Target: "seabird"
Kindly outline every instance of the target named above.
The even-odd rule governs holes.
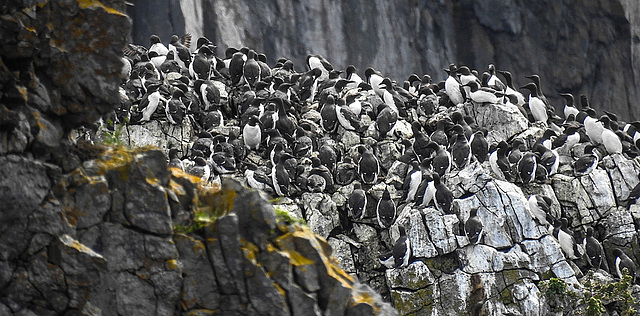
[[[480,219],[477,214],[478,209],[479,208],[475,207],[470,210],[470,214],[467,220],[464,225],[465,232],[471,244],[476,244],[480,242],[482,238],[483,234],[483,225]]]
[[[410,240],[407,236],[404,226],[398,226],[400,236],[396,241],[393,247],[392,251],[393,259],[394,257],[395,268],[403,268],[407,266],[409,262],[412,255],[412,250]]]
[[[394,202],[391,198],[389,193],[388,188],[385,187],[385,189],[380,200],[379,200],[376,208],[377,220],[379,225],[383,228],[389,228],[393,223],[395,219],[396,215],[396,206]]]
[[[615,266],[617,275],[622,279],[622,271],[626,268],[628,273],[632,278],[632,283],[635,283],[636,273],[636,268],[635,264],[628,255],[626,255],[620,248],[615,248],[613,251],[613,255],[615,258]]]
[[[451,206],[453,199],[453,195],[451,191],[442,183],[439,175],[436,173],[432,175],[434,183],[435,191],[434,197],[436,208],[445,214],[450,214]]]
[[[347,207],[350,212],[352,218],[357,220],[361,220],[366,216],[367,199],[366,194],[359,182],[354,182],[354,188],[347,202]]]
[[[379,164],[378,160],[372,152],[364,146],[360,145],[358,149],[360,154],[360,158],[358,162],[358,173],[363,183],[368,184],[375,184],[380,170]]]

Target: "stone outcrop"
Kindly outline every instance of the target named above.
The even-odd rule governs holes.
[[[584,93],[590,97],[593,107],[599,110],[606,109],[634,119],[640,118],[640,113],[635,104],[640,95],[640,68],[638,64],[640,45],[637,41],[640,25],[638,18],[639,7],[636,1],[595,1],[587,3],[563,3],[551,0],[538,0],[533,2],[505,1],[473,1],[469,0],[393,2],[381,1],[328,1],[283,3],[275,0],[258,3],[246,1],[180,0],[158,5],[155,1],[136,1],[134,6],[127,8],[135,23],[132,35],[134,43],[147,45],[150,34],[159,34],[166,44],[172,34],[192,33],[195,37],[206,36],[218,46],[218,56],[223,57],[226,48],[248,46],[275,58],[286,57],[293,60],[297,71],[307,70],[303,59],[308,53],[324,55],[338,69],[345,69],[348,64],[354,64],[361,72],[370,65],[392,78],[407,78],[410,73],[429,73],[436,81],[446,78],[441,68],[453,62],[484,71],[489,63],[518,74],[539,73],[542,77],[542,89],[552,102],[561,102],[557,92]]]
[[[73,128],[90,125],[119,104],[118,86],[120,82],[121,52],[131,24],[124,12],[125,1],[11,1],[0,5],[0,144],[0,315],[212,315],[216,314],[273,315],[344,315],[395,314],[394,310],[369,288],[340,268],[328,242],[305,227],[290,224],[275,215],[273,207],[256,192],[244,188],[230,180],[221,186],[200,186],[198,178],[168,167],[165,153],[157,148],[141,147],[134,150],[92,144],[68,134]],[[189,148],[190,126],[176,127],[153,122],[143,126],[131,127],[118,136],[142,146],[144,137],[149,140],[165,139],[164,147]]]

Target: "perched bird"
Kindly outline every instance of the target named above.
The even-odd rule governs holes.
[[[538,93],[538,88],[535,83],[531,82],[522,87],[521,89],[527,89],[530,91],[529,102],[529,108],[533,117],[536,121],[545,122],[545,124],[548,120],[547,108],[545,104],[539,96]]]
[[[544,167],[547,172],[547,176],[551,176],[557,173],[558,167],[559,167],[560,159],[559,155],[556,150],[547,148],[547,147],[539,143],[532,150],[539,155],[535,156],[538,157],[538,165]]]
[[[411,164],[410,169],[407,173],[404,180],[403,187],[403,191],[404,191],[402,199],[403,200],[408,203],[408,202],[413,201],[418,190],[419,186],[422,181],[422,171],[419,165],[418,161],[414,160]]]
[[[461,88],[461,84],[457,76],[457,72],[458,72],[457,68],[455,64],[450,64],[448,69],[443,69],[448,75],[444,85],[446,94],[451,102],[455,105],[459,104],[464,103],[464,99]]]
[[[346,104],[343,99],[339,99],[338,106],[335,107],[336,115],[337,119],[339,123],[345,130],[354,131],[359,131],[361,128],[361,123],[360,119]],[[341,105],[341,101],[345,104]]]
[[[322,164],[326,166],[329,170],[334,171],[336,167],[337,161],[338,163],[338,157],[336,151],[334,147],[328,144],[327,144],[320,146],[318,153],[319,158]]]
[[[504,94],[502,91],[498,91],[488,87],[482,87],[475,81],[471,81],[461,86],[464,87],[468,87],[468,97],[475,103],[481,105],[487,103],[495,104],[499,104],[503,103]]]
[[[554,224],[553,235],[558,241],[560,244],[561,248],[567,259],[574,260],[578,259],[578,256],[576,255],[575,248],[576,244],[574,238],[569,234],[565,230],[561,229],[562,223],[560,220],[555,220]]]
[[[427,135],[423,131],[422,125],[417,121],[413,121],[411,124],[411,128],[413,133],[414,139],[413,143],[412,148],[414,152],[421,160],[426,158],[430,156],[433,151],[428,145],[432,142]]]
[[[470,209],[470,214],[467,220],[464,225],[465,232],[471,244],[475,244],[479,243],[482,239],[483,233],[483,224],[478,215],[477,214],[478,208],[477,207]]]
[[[383,228],[388,228],[392,225],[395,220],[396,214],[396,206],[394,202],[391,198],[389,193],[388,188],[385,188],[381,198],[378,202],[376,209],[377,219],[379,225]]]
[[[434,197],[436,208],[445,214],[450,214],[451,209],[451,205],[453,201],[453,194],[441,181],[440,177],[437,173],[432,175],[434,183],[435,191]]]
[[[167,103],[165,107],[165,114],[169,123],[176,125],[177,124],[182,124],[185,114],[186,107],[180,98],[185,96],[181,89],[176,89],[173,93],[171,99]]]
[[[214,54],[207,46],[203,46],[198,49],[198,53],[194,57],[192,62],[189,66],[189,73],[191,78],[195,80],[200,79],[208,80],[212,72],[212,68],[209,59]]]
[[[469,163],[472,157],[471,148],[468,141],[464,134],[460,133],[456,135],[454,143],[450,147],[451,152],[451,156],[455,165],[458,169],[462,169],[466,167]]]
[[[384,88],[380,86],[383,80],[384,80],[384,76],[378,71],[370,67],[365,70],[365,74],[366,82],[370,84],[371,87],[377,95],[381,97],[383,96]]]
[[[271,173],[272,181],[275,192],[278,196],[283,196],[289,194],[289,185],[293,177],[285,167],[285,161],[289,159],[295,158],[286,152],[275,158]]]
[[[395,268],[403,268],[407,266],[409,262],[412,255],[412,250],[410,240],[407,236],[404,226],[398,226],[399,233],[400,235],[393,246],[392,253],[394,260]]]
[[[348,185],[356,179],[358,173],[357,170],[357,166],[353,162],[351,157],[343,157],[343,160],[336,165],[334,177],[336,184],[341,185]]]
[[[600,158],[598,150],[592,145],[587,145],[584,149],[584,153],[579,159],[574,162],[574,176],[578,177],[590,174],[598,165]]]
[[[434,142],[429,144],[430,148],[435,151],[435,155],[432,160],[431,164],[435,172],[441,177],[442,177],[449,172],[453,163],[452,156],[448,151],[444,150],[444,147]]]
[[[572,113],[574,116],[578,116],[579,110],[575,107],[574,102],[574,96],[570,93],[560,93],[559,95],[565,99],[565,104],[563,109],[563,113],[566,120]]]
[[[593,227],[587,227],[586,237],[583,243],[587,256],[588,262],[593,268],[597,270],[601,268],[601,267],[605,268],[606,264],[605,253],[602,244],[593,236],[594,232]]]
[[[261,144],[262,138],[262,131],[261,124],[257,116],[254,115],[249,118],[249,122],[243,127],[243,133],[242,131],[243,139],[244,143],[247,148],[257,150]]]
[[[363,183],[368,184],[375,184],[380,170],[378,159],[375,156],[370,149],[368,149],[361,144],[357,151],[360,153],[360,157],[358,161],[358,173]]]
[[[337,110],[334,97],[331,95],[329,95],[326,100],[326,103],[322,107],[320,111],[321,117],[322,118],[321,123],[322,128],[327,132],[333,132],[336,130],[338,122]]]
[[[491,64],[489,64],[488,68],[490,76],[487,81],[487,86],[498,91],[506,91],[507,89],[507,85],[506,85],[497,77],[496,73],[496,69],[495,65]]]
[[[511,169],[510,164],[507,157],[507,153],[509,149],[509,145],[505,141],[501,141],[497,146],[496,150],[491,153],[489,157],[490,166],[492,171],[496,175],[499,180],[508,181],[513,181],[513,176],[511,173]]]
[[[348,65],[346,69],[345,68],[346,78],[349,82],[346,87],[350,89],[354,89],[357,88],[360,83],[364,81],[362,79],[356,72],[356,67],[352,65]]]
[[[615,132],[611,130],[611,120],[608,115],[604,115],[600,117],[599,121],[602,122],[603,128],[601,135],[602,142],[608,154],[621,154],[623,149],[621,140]]]
[[[150,120],[152,115],[156,110],[161,103],[161,101],[168,102],[160,93],[158,89],[161,87],[161,84],[154,84],[147,87],[147,92],[142,98],[140,104],[138,108],[142,113],[142,117],[141,122],[145,122]]]
[[[469,144],[470,145],[472,154],[480,163],[484,163],[487,160],[489,152],[489,145],[486,139],[487,132],[486,128],[481,130],[477,131],[470,137]]]
[[[636,268],[635,264],[628,255],[626,255],[620,248],[615,248],[613,251],[613,255],[615,258],[615,266],[617,275],[622,278],[623,269],[627,268],[627,272],[632,278],[632,283],[635,283],[636,275]]]
[[[354,188],[347,202],[347,207],[350,212],[351,218],[358,220],[362,220],[365,216],[367,204],[367,199],[366,194],[359,182],[354,182]]]
[[[256,59],[256,52],[250,49],[247,55],[247,58],[243,66],[243,77],[247,83],[251,87],[255,87],[256,82],[261,80],[261,69]]]
[[[396,123],[398,119],[397,113],[385,104],[381,104],[378,108],[378,114],[376,118],[376,125],[380,139],[382,139],[393,132]]]
[[[534,194],[529,197],[528,202],[530,212],[540,225],[544,226],[545,228],[549,228],[550,224],[547,218],[551,213],[551,209],[552,201],[549,197],[542,195],[538,194]]]
[[[330,73],[335,68],[321,55],[315,55],[309,54],[306,58],[306,63],[309,70],[316,68],[320,69],[322,73],[319,78],[320,80],[324,80],[328,78]]]
[[[535,179],[536,172],[537,166],[536,158],[535,154],[531,152],[526,152],[528,153],[523,154],[521,158],[517,163],[517,170],[519,178],[523,184],[531,183],[530,182]]]
[[[272,181],[264,172],[260,171],[256,165],[252,163],[247,163],[246,166],[247,168],[244,173],[247,184],[249,186],[252,188],[265,191],[272,187]]]
[[[508,95],[515,96],[516,100],[517,101],[513,104],[520,107],[525,103],[525,99],[523,95],[518,91],[516,90],[514,85],[513,84],[513,80],[512,75],[509,71],[499,70],[498,73],[500,73],[505,78],[507,89],[506,87],[505,94]]]
[[[423,170],[422,181],[417,191],[416,195],[414,199],[414,206],[425,207],[429,206],[429,205],[433,200],[435,203],[435,195],[436,191],[434,179],[432,174],[425,170]]]
[[[167,47],[162,43],[160,37],[154,34],[150,36],[149,40],[150,42],[150,46],[148,50],[149,52],[153,52],[160,56],[165,56],[167,55],[169,51]]]

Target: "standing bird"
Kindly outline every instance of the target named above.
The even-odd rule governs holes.
[[[547,122],[548,119],[547,108],[545,104],[539,96],[538,93],[538,88],[535,83],[531,82],[521,88],[522,89],[528,89],[530,92],[529,101],[529,108],[533,117],[536,121]]]
[[[159,83],[148,86],[146,94],[142,98],[140,104],[138,108],[142,113],[142,119],[139,121],[144,122],[149,121],[152,115],[156,110],[160,104],[161,101],[168,102],[160,93],[158,89],[163,85]]]
[[[335,68],[321,55],[315,55],[309,54],[306,58],[306,63],[309,70],[316,68],[320,69],[322,73],[319,77],[320,80],[325,80],[329,77],[329,73]]]
[[[575,248],[576,244],[574,239],[571,235],[561,228],[562,224],[561,220],[555,220],[554,225],[553,236],[557,239],[560,244],[561,248],[567,259],[574,260],[578,259],[578,256],[576,255]]]
[[[244,65],[246,58],[248,57],[241,52],[235,52],[230,59],[228,68],[229,70],[229,74],[231,78],[231,85],[233,86],[238,85],[241,81],[243,74]]]
[[[361,128],[361,123],[360,119],[346,104],[343,99],[339,99],[338,106],[335,107],[336,115],[338,121],[341,126],[346,130],[355,131],[359,131]]]
[[[636,275],[636,270],[635,263],[631,260],[629,256],[624,253],[621,249],[615,248],[613,251],[613,255],[615,258],[615,264],[616,272],[621,279],[622,277],[622,271],[626,268],[628,273],[632,278],[632,283],[635,283]]]
[[[623,149],[621,140],[615,132],[611,128],[611,118],[607,115],[603,115],[599,120],[603,126],[602,135],[601,133],[602,142],[608,154],[621,154]]]
[[[332,95],[328,95],[325,103],[320,111],[321,117],[321,125],[323,129],[327,132],[331,133],[335,131],[337,127],[338,121],[337,111],[334,96]]]
[[[155,35],[151,35],[149,40],[150,42],[150,47],[148,51],[150,52],[154,52],[158,55],[161,56],[165,56],[167,55],[169,51],[167,47],[163,44],[158,36],[154,34]]]
[[[280,155],[275,157],[274,160],[275,164],[273,165],[271,174],[273,186],[276,194],[279,196],[284,196],[289,194],[289,185],[293,177],[285,167],[285,161],[294,157],[289,154],[285,152]]]
[[[243,139],[244,143],[247,148],[257,150],[259,147],[262,140],[262,131],[261,124],[257,116],[253,115],[249,118],[249,122],[243,127]]]
[[[395,268],[402,268],[407,267],[409,262],[412,255],[412,250],[410,240],[407,236],[404,226],[398,226],[400,236],[396,241],[394,245],[392,250],[392,254],[394,259]]]
[[[452,157],[450,153],[444,149],[444,147],[433,142],[428,146],[435,151],[435,155],[432,160],[431,164],[435,172],[441,177],[450,171],[453,162]]]
[[[481,129],[483,130],[476,131],[470,138],[469,142],[473,156],[481,163],[483,163],[487,160],[489,151],[489,145],[486,139],[487,131],[486,129]]]
[[[499,70],[498,73],[502,74],[505,79],[507,88],[506,87],[505,94],[507,95],[511,95],[516,97],[516,101],[515,105],[519,107],[520,107],[525,103],[525,99],[523,95],[519,91],[515,90],[515,88],[513,84],[512,75],[512,74],[508,71]]]
[[[361,144],[358,150],[361,156],[358,162],[358,173],[363,183],[368,184],[374,184],[376,183],[380,168],[378,160],[372,152]]]
[[[548,229],[550,224],[546,217],[550,216],[552,200],[548,197],[543,195],[536,194],[529,196],[528,203],[530,212],[537,221],[541,225]]]
[[[261,70],[260,66],[255,58],[256,58],[256,51],[250,50],[247,55],[247,59],[243,67],[243,77],[250,87],[255,87],[255,83],[261,80]]]
[[[213,56],[213,53],[208,46],[203,46],[198,49],[198,53],[194,57],[193,61],[189,66],[189,73],[192,79],[196,80],[199,79],[209,80],[212,71],[212,67],[208,59]]]
[[[307,102],[312,103],[315,97],[318,81],[322,73],[321,68],[313,68],[307,72],[302,75],[298,81],[298,92],[300,100]]]
[[[462,85],[462,87],[468,90],[467,94],[468,98],[476,104],[482,105],[486,103],[497,104],[503,104],[504,93],[502,91],[494,90],[493,88],[485,87],[481,87],[476,81],[472,81]]]
[[[418,157],[421,160],[428,158],[433,151],[428,145],[432,142],[427,135],[423,131],[422,125],[418,121],[414,121],[411,123],[412,133],[413,131],[414,141],[412,147],[413,151]]]
[[[534,180],[535,178],[537,166],[536,158],[535,154],[531,152],[528,152],[523,155],[517,163],[517,170],[519,178],[523,184],[527,184]]]
[[[463,133],[458,133],[455,138],[454,142],[450,148],[451,152],[451,156],[455,165],[458,169],[462,169],[466,167],[469,163],[472,156],[471,152],[471,148],[467,139]]]
[[[440,177],[437,173],[433,174],[433,178],[435,190],[434,198],[437,209],[445,214],[450,214],[451,209],[451,205],[453,201],[453,194],[441,181]]]
[[[358,182],[354,183],[354,188],[347,202],[347,207],[350,212],[351,218],[357,220],[361,220],[365,217],[366,213],[367,201],[366,192],[362,188],[361,184]]]
[[[539,155],[538,164],[544,167],[547,171],[547,176],[551,176],[557,173],[558,168],[560,160],[559,155],[556,150],[550,149],[539,143],[532,150]]]
[[[496,72],[496,68],[493,64],[489,64],[488,68],[490,76],[488,80],[487,81],[487,86],[498,91],[505,91],[507,90],[507,86],[497,77]]]
[[[508,181],[513,181],[513,176],[511,173],[511,167],[507,157],[507,153],[509,149],[509,145],[505,141],[501,141],[497,146],[496,150],[492,152],[489,158],[490,165],[492,170],[499,180]]]
[[[579,159],[574,162],[574,176],[578,177],[590,174],[593,170],[597,168],[600,158],[599,152],[593,145],[589,144],[584,149],[584,153]]]
[[[356,72],[356,67],[352,65],[348,65],[345,71],[346,73],[346,78],[349,82],[346,86],[347,88],[352,89],[357,88],[360,83],[364,81],[362,79]]]
[[[379,105],[378,110],[378,114],[376,118],[376,125],[380,139],[384,139],[387,135],[391,134],[394,130],[395,125],[398,119],[397,113],[384,103]]]
[[[464,103],[464,99],[461,88],[461,84],[457,76],[457,68],[455,64],[450,64],[448,69],[443,69],[449,75],[445,81],[445,92],[451,102],[455,105],[459,104]]]
[[[483,226],[482,222],[477,214],[478,208],[477,207],[470,209],[470,214],[467,220],[464,225],[464,229],[467,236],[471,244],[477,244],[481,241],[483,234]]]
[[[366,82],[370,84],[371,87],[378,96],[382,97],[383,95],[384,89],[380,86],[383,80],[384,80],[384,76],[378,71],[370,67],[365,70],[365,76]]]
[[[416,195],[418,188],[422,181],[422,171],[419,165],[418,161],[414,160],[411,164],[411,169],[407,173],[403,185],[403,191],[404,191],[402,200],[408,203],[408,202],[413,201]]]
[[[184,96],[183,90],[177,89],[173,93],[171,99],[167,103],[165,110],[165,114],[169,123],[174,125],[181,124],[184,118],[185,114],[186,107],[180,98]]]
[[[563,109],[563,113],[565,118],[567,120],[572,113],[574,116],[578,116],[579,110],[575,107],[574,102],[574,96],[570,93],[560,93],[559,95],[565,99],[565,104]]]
[[[393,223],[395,219],[396,215],[396,206],[394,202],[391,198],[389,193],[388,188],[385,187],[385,191],[384,191],[380,200],[379,200],[376,208],[377,220],[381,228],[389,228]]]
[[[587,258],[590,264],[593,268],[597,270],[601,268],[601,267],[605,268],[606,264],[605,253],[602,244],[593,236],[594,232],[593,227],[588,227],[587,230],[583,245],[587,254]]]

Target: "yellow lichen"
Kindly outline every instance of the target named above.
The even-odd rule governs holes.
[[[92,7],[99,7],[105,10],[107,13],[114,14],[122,16],[126,16],[127,15],[113,8],[108,7],[103,4],[99,1],[95,0],[78,0],[78,5],[79,3],[80,8],[85,9]]]
[[[168,269],[175,270],[179,268],[180,266],[179,262],[178,261],[174,259],[171,259],[166,261],[166,265]]]
[[[242,244],[241,248],[245,254],[245,257],[249,260],[255,264],[257,264],[257,255],[259,251],[259,248],[254,244],[242,238],[240,238],[240,243]]]

